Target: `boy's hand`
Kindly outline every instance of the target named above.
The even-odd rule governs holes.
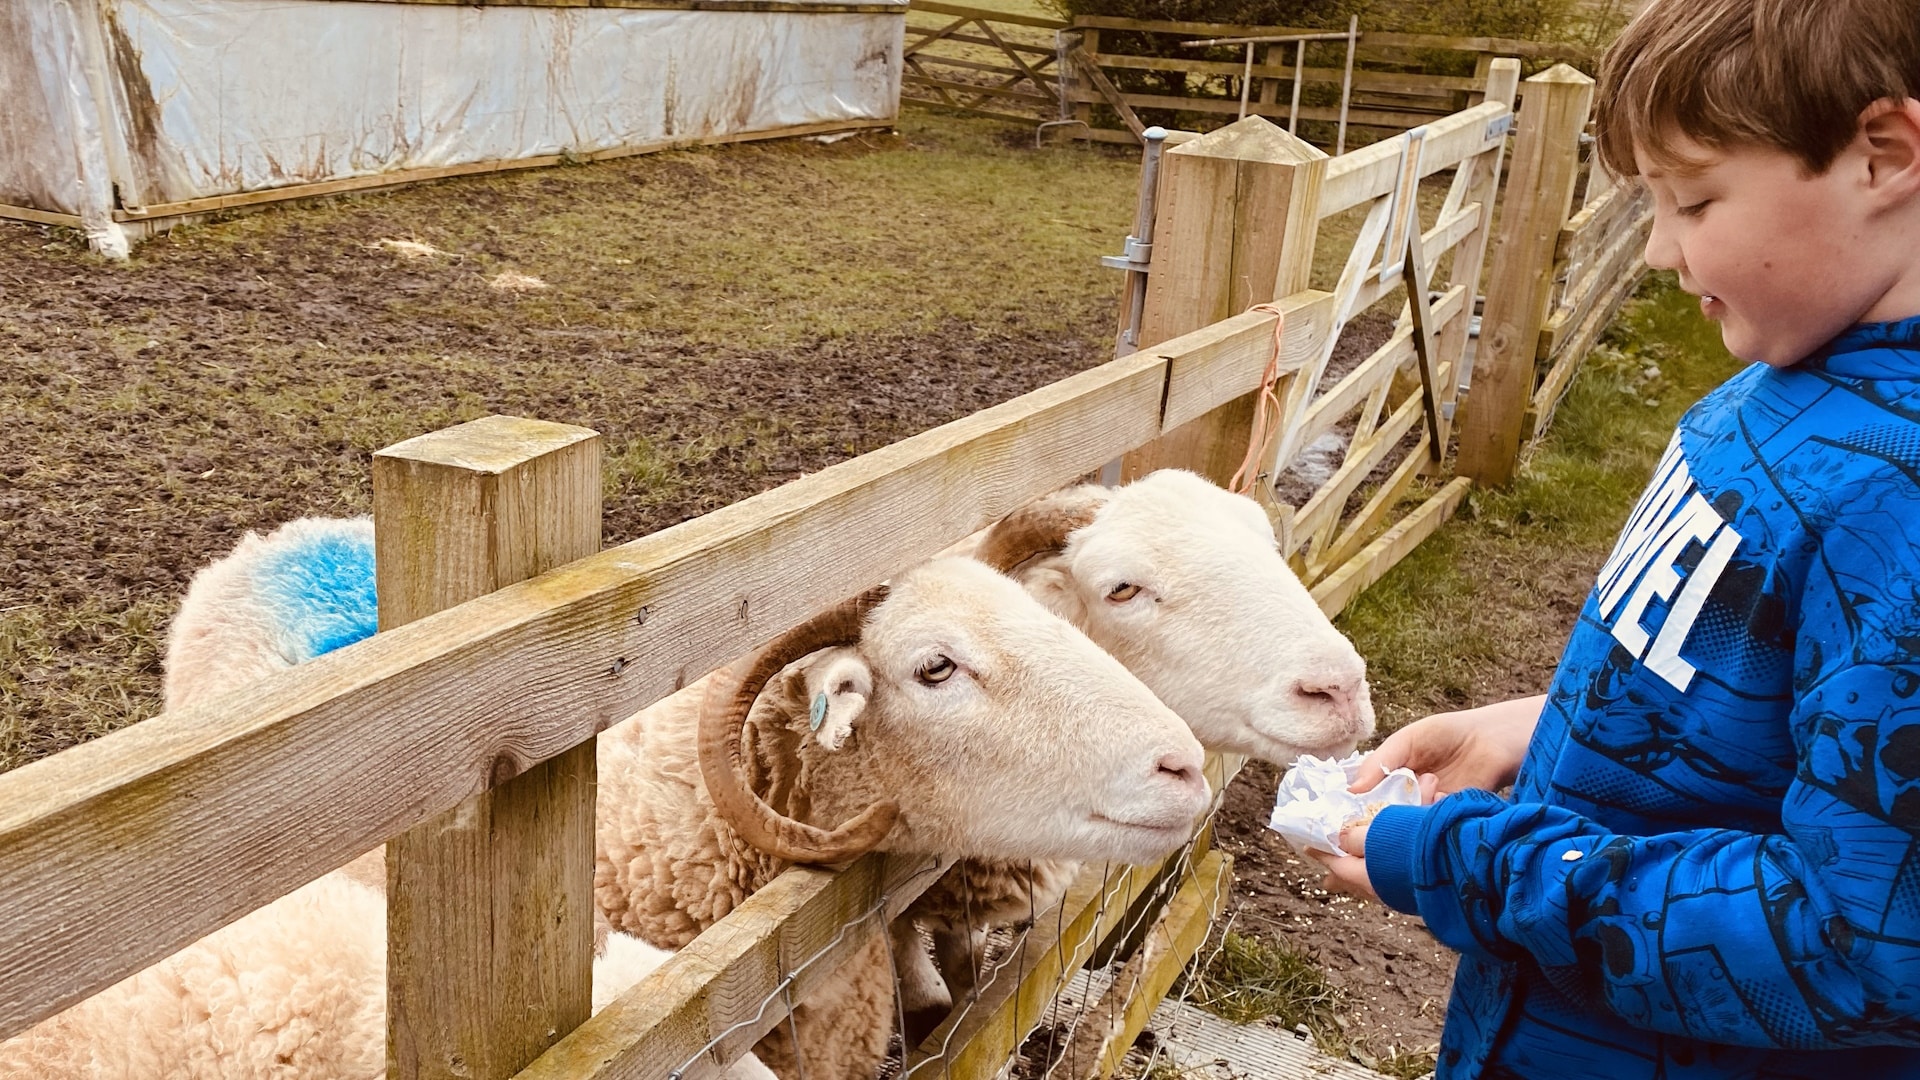
[[[1470,788],[1493,791],[1513,783],[1545,700],[1543,696],[1508,701],[1470,710],[1432,715],[1395,731],[1361,762],[1359,777],[1350,788],[1357,793],[1373,789],[1391,770],[1405,766],[1421,774],[1434,774],[1438,791],[1431,791],[1422,775],[1424,800]]]
[[[1321,886],[1331,892],[1344,892],[1364,899],[1377,900],[1377,895],[1370,884],[1364,855],[1367,825],[1363,823],[1350,826],[1341,832],[1339,846],[1349,852],[1348,856],[1338,856],[1325,852],[1315,851],[1308,853],[1328,871]]]

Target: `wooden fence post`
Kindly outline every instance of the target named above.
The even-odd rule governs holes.
[[[1168,150],[1162,160],[1150,272],[1140,332],[1141,350],[1308,287],[1327,154],[1263,118],[1251,116]],[[1123,481],[1166,467],[1189,468],[1224,486],[1241,463],[1250,437],[1254,398],[1250,393],[1180,427],[1123,459]]]
[[[1475,170],[1470,186],[1461,194],[1460,205],[1479,203],[1482,208],[1481,220],[1471,235],[1456,248],[1446,286],[1462,285],[1466,287],[1466,316],[1451,321],[1438,340],[1437,354],[1451,366],[1444,384],[1436,388],[1440,402],[1455,408],[1460,377],[1459,362],[1465,357],[1472,311],[1476,298],[1494,225],[1493,208],[1499,194],[1503,152],[1496,152],[1485,167]],[[1486,100],[1497,101],[1512,108],[1516,101],[1520,68],[1518,58],[1501,57],[1487,63]],[[1453,427],[1449,421],[1442,426],[1443,440]]]
[[[1505,486],[1517,467],[1524,415],[1534,389],[1536,349],[1550,294],[1556,242],[1570,211],[1579,165],[1579,136],[1587,121],[1594,88],[1592,79],[1565,64],[1558,64],[1527,80],[1506,200],[1499,231],[1471,387],[1460,429],[1458,471],[1482,484]]]
[[[595,744],[592,740],[528,769],[506,742],[497,749],[490,789],[397,837],[388,844],[388,1077],[497,1080],[514,1074],[590,1015],[593,896]],[[600,551],[600,436],[584,428],[493,415],[380,450],[374,460],[377,580],[380,629],[387,630]]]

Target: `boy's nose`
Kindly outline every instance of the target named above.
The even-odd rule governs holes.
[[[1654,269],[1684,271],[1685,261],[1678,244],[1674,240],[1669,229],[1664,226],[1657,214],[1645,245],[1643,256],[1647,264]]]

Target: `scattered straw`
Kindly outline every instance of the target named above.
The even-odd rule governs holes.
[[[549,286],[545,281],[538,277],[509,270],[500,273],[488,281],[490,286],[496,290],[519,293],[546,290]]]
[[[369,246],[375,249],[387,251],[407,260],[419,260],[448,255],[449,253],[423,242],[399,239],[381,239]]]

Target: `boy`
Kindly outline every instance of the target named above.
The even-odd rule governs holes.
[[[1657,200],[1647,262],[1676,271],[1737,356],[1755,363],[1690,410],[1600,575],[1546,696],[1427,718],[1394,734],[1370,758],[1361,786],[1404,764],[1447,797],[1426,807],[1390,808],[1342,839],[1354,858],[1326,858],[1331,882],[1421,916],[1438,939],[1462,953],[1440,1055],[1439,1077],[1622,1080],[1920,1077],[1920,339],[1920,4],[1906,0],[1654,0],[1608,54],[1599,89],[1600,152],[1616,174],[1641,176]],[[1511,801],[1489,793],[1513,782]]]

